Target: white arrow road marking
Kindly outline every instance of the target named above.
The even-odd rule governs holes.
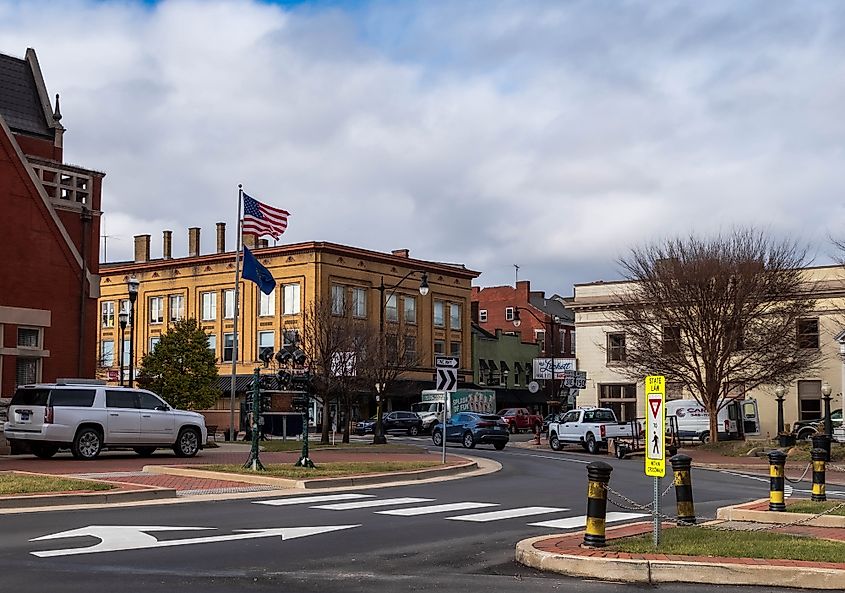
[[[375,513],[380,514],[398,516],[413,516],[446,512],[456,511],[495,506],[500,506],[496,503],[466,502],[460,502],[456,503],[450,503],[435,505],[378,511]]]
[[[586,527],[586,515],[581,516],[527,524],[531,526],[545,527],[557,529],[568,529]],[[606,513],[606,523],[610,523],[622,521],[630,519],[645,517],[649,515],[637,513],[613,512]]]
[[[96,525],[48,535],[29,540],[40,541],[74,537],[89,536],[99,538],[100,542],[92,546],[81,548],[71,548],[31,552],[35,556],[44,558],[49,557],[105,552],[170,547],[186,545],[262,538],[280,536],[283,541],[328,532],[349,529],[361,525],[347,525],[304,527],[293,527],[240,530],[233,534],[159,541],[155,537],[143,532],[198,530],[216,529],[201,527],[139,526],[102,526]]]
[[[532,515],[567,511],[570,509],[564,508],[534,506],[536,507],[525,507],[495,511],[452,517],[448,517],[447,520],[452,520],[476,522],[483,522],[507,519]]]
[[[752,475],[734,472],[726,470],[716,470],[720,473],[740,477],[746,478],[751,480],[758,481],[766,483],[770,483],[770,477],[765,477]],[[792,494],[794,489],[790,484],[786,483],[784,485],[784,497],[789,498]]]
[[[377,500],[371,500],[351,502],[322,505],[317,505],[310,508],[328,510],[346,510],[384,506],[408,504],[423,502],[430,502],[436,499],[409,497],[403,497],[399,498],[393,498]]]
[[[359,494],[349,493],[347,494],[324,495],[292,497],[270,500],[254,501],[255,504],[259,504],[275,506],[280,506],[311,503],[314,502],[324,502],[344,500],[349,500],[365,498],[372,498],[376,495],[366,494]]]

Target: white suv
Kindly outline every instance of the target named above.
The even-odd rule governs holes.
[[[141,389],[108,386],[100,380],[61,380],[57,383],[26,385],[18,387],[11,401],[4,426],[5,436],[11,443],[27,444],[34,454],[42,458],[50,458],[61,448],[69,448],[75,458],[88,460],[96,458],[103,448],[131,448],[141,456],[151,455],[156,448],[169,447],[180,457],[193,457],[202,447],[208,437],[203,415],[197,413],[174,409],[152,392]]]

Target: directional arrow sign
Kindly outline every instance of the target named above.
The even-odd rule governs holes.
[[[459,365],[459,360],[457,357],[443,356],[435,356],[435,366],[438,368],[444,368],[457,369]]]
[[[457,382],[457,372],[453,369],[438,368],[437,371],[436,390],[439,391],[453,392],[456,390]]]
[[[93,525],[82,528],[51,534],[29,540],[40,541],[78,537],[97,537],[100,542],[88,547],[69,548],[31,552],[35,556],[44,558],[49,557],[141,549],[146,549],[271,537],[280,536],[283,541],[323,533],[353,528],[361,525],[346,525],[303,527],[292,527],[239,530],[234,534],[167,540],[159,540],[147,532],[207,530],[216,528],[175,526],[113,526]]]

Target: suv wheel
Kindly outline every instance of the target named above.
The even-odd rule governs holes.
[[[432,435],[432,439],[435,446],[441,446],[443,443],[442,431],[438,430],[434,430]]]
[[[59,447],[55,445],[45,444],[32,444],[31,447],[32,453],[39,458],[43,459],[47,459],[53,457],[57,452]]]
[[[561,443],[557,434],[553,432],[549,440],[549,444],[551,449],[558,452],[561,448]]]
[[[102,438],[99,431],[91,427],[87,427],[79,429],[72,443],[71,452],[76,459],[87,460],[93,460],[98,456],[102,448]]]
[[[466,432],[463,438],[462,443],[464,447],[470,449],[475,447],[475,441],[472,432]]]
[[[598,444],[595,439],[594,435],[590,433],[587,435],[587,439],[586,443],[587,451],[591,454],[597,454],[600,452],[600,448]]]
[[[198,431],[193,428],[185,428],[180,432],[175,445],[174,446],[174,451],[178,457],[192,457],[196,455],[199,450],[199,443],[200,439]]]
[[[417,436],[419,433],[419,427],[415,425],[410,427],[409,426],[408,433],[410,436]]]

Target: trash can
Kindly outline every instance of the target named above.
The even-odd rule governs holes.
[[[790,433],[782,433],[778,435],[778,447],[790,447],[796,445],[796,438],[794,434]]]
[[[812,448],[817,448],[825,450],[825,461],[830,462],[831,443],[831,439],[829,435],[825,434],[816,434],[811,437],[812,444]]]

